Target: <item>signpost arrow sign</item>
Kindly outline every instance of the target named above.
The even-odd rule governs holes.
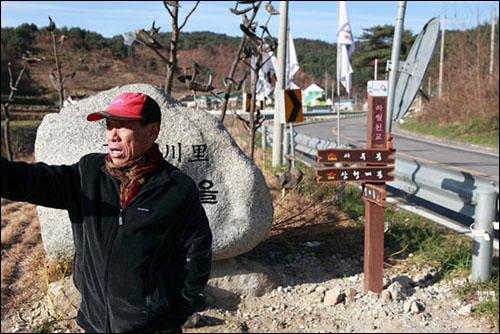
[[[394,170],[394,166],[369,166],[367,167],[336,167],[316,169],[317,182],[320,183],[347,182],[363,182],[382,183],[394,180],[394,176],[391,174]]]
[[[392,156],[395,150],[379,149],[369,149],[366,148],[362,149],[329,149],[317,150],[318,164],[333,164],[341,162],[344,163],[361,163],[386,165],[387,164],[394,164],[396,159]]]
[[[301,91],[299,88],[294,90],[285,90],[284,98],[285,98],[285,116],[286,123],[296,123],[303,122],[302,105],[301,98],[302,100]]]
[[[385,202],[387,195],[387,193],[384,186],[374,185],[375,184],[366,183],[363,189],[362,198],[366,200],[376,204],[382,207],[385,207]]]

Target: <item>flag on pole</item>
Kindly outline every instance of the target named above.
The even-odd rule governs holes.
[[[123,33],[122,35],[124,39],[124,44],[128,46],[132,45],[134,41],[136,38],[135,32],[125,32],[127,33]]]
[[[288,29],[287,45],[286,60],[285,89],[299,89],[299,87],[292,82],[293,77],[300,67],[299,65],[297,56],[293,40],[290,29]],[[277,73],[277,58],[272,54],[271,60],[275,73]]]
[[[299,69],[299,65],[295,49],[293,40],[290,29],[288,27],[287,54],[287,64],[286,89],[299,89],[299,87],[292,82],[293,77],[298,70]]]
[[[270,57],[266,54],[262,56],[265,58],[262,62],[263,62],[258,74],[256,89],[256,94],[258,95],[262,93],[267,97],[273,93],[273,88],[268,80],[268,76],[275,72],[272,65],[268,65],[269,61],[266,60]],[[252,68],[256,68],[257,64],[256,63],[257,58],[254,54],[251,59],[251,64]],[[253,84],[255,81],[255,74],[253,70],[251,72],[251,83]]]
[[[355,48],[348,16],[346,8],[345,1],[338,1],[338,30],[337,41],[338,45],[337,52],[337,82],[340,82],[344,86],[348,93],[350,93],[351,85],[351,75],[353,71],[349,61],[349,59]]]

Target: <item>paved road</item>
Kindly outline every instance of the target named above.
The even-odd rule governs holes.
[[[418,140],[394,134],[393,139],[394,144],[397,154],[416,159],[429,163],[436,163],[447,167],[466,172],[499,180],[499,161],[497,156],[457,149],[425,141]],[[345,141],[359,144],[366,145],[366,117],[358,117],[354,118],[342,119],[340,127],[341,141]],[[337,124],[337,120],[315,123],[306,123],[294,126],[294,128],[297,132],[307,134],[307,135],[336,140],[337,136],[336,132]]]

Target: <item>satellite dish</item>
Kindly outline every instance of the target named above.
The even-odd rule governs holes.
[[[439,24],[439,19],[435,17],[426,23],[422,30],[417,37],[409,52],[408,57],[400,69],[400,74],[396,86],[393,109],[393,121],[398,121],[404,117],[413,101],[419,89],[433,54],[436,44],[440,29]]]

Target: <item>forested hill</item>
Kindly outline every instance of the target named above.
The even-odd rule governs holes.
[[[147,82],[158,85],[164,82],[165,68],[162,60],[153,51],[135,43],[130,46],[124,45],[122,36],[106,38],[99,34],[76,27],[71,28],[64,27],[55,30],[58,37],[62,34],[68,37],[61,53],[63,64],[63,71],[70,73],[80,57],[85,58],[85,63],[68,85],[70,94],[106,89],[116,85],[134,82]],[[26,50],[46,58],[45,61],[29,65],[29,73],[21,86],[21,90],[30,93],[53,91],[48,74],[54,66],[53,46],[50,34],[45,27],[39,28],[35,25],[26,23],[14,28],[1,28],[2,76],[2,93],[8,93],[8,79],[7,64],[10,60],[18,70],[21,65],[21,55]],[[210,73],[215,79],[214,84],[219,90],[223,88],[222,79],[228,75],[230,66],[234,60],[241,38],[204,31],[180,34],[178,46],[179,50],[179,64],[180,68],[192,66],[190,59],[195,60],[203,67],[202,78],[205,81]],[[387,25],[369,28],[360,36],[355,36],[356,48],[351,60],[354,71],[353,76],[353,94],[364,95],[366,82],[373,79],[373,69],[374,59],[379,59],[379,78],[383,78],[385,63],[390,57],[394,27]],[[326,75],[330,86],[336,75],[336,45],[318,40],[296,38],[294,41],[300,68],[293,81],[303,88],[314,82],[324,86]],[[401,52],[404,59],[416,36],[405,30]],[[154,38],[163,46],[168,49],[171,33],[157,33]],[[174,84],[174,92],[181,92],[185,89],[179,81]],[[238,68],[236,78],[242,75],[246,65],[242,64]],[[432,68],[437,62],[437,52],[435,52]],[[447,32],[447,36],[453,36],[454,32]]]

